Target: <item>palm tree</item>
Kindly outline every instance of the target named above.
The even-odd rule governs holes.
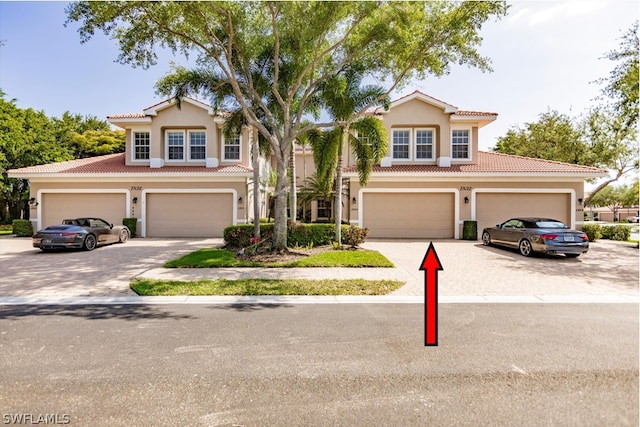
[[[335,239],[341,245],[342,194],[343,190],[343,150],[347,147],[351,149],[355,158],[360,184],[365,186],[370,175],[373,165],[379,162],[388,150],[387,133],[382,121],[371,115],[367,115],[364,109],[369,107],[380,106],[388,108],[389,102],[382,87],[373,85],[361,86],[364,75],[363,70],[351,69],[325,83],[322,93],[323,104],[338,126],[324,133],[324,138],[313,140],[312,145],[318,179],[326,182],[330,189],[335,181]]]

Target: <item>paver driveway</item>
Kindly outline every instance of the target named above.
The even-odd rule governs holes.
[[[589,253],[575,259],[547,256],[524,258],[516,252],[492,247],[485,247],[479,242],[444,240],[433,242],[444,268],[439,277],[439,296],[478,296],[567,295],[611,295],[637,298],[639,269],[638,249],[632,244],[603,241],[592,243]],[[135,295],[129,288],[129,281],[136,276],[152,277],[178,275],[182,277],[214,277],[221,272],[215,269],[161,269],[164,262],[198,249],[222,244],[221,239],[132,239],[127,243],[102,247],[90,252],[81,251],[44,253],[31,246],[31,239],[6,237],[0,239],[0,297],[41,295],[54,296],[112,296]],[[263,272],[271,277],[287,277],[300,276],[318,278],[322,276],[337,277],[353,277],[366,274],[366,278],[387,278],[406,281],[406,285],[393,294],[400,295],[423,295],[424,273],[418,270],[429,242],[398,240],[373,240],[365,243],[363,247],[380,251],[396,265],[396,269],[256,269],[255,274]]]

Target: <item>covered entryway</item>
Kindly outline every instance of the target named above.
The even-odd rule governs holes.
[[[165,192],[153,192],[146,194],[146,205],[145,209],[146,217],[146,237],[222,237],[224,228],[234,224],[234,203],[235,191],[227,190],[223,192],[177,192],[173,193]]]
[[[361,225],[369,229],[369,237],[384,238],[454,238],[455,210],[455,194],[451,192],[363,192],[361,201],[362,216]]]
[[[572,225],[571,192],[536,192],[532,189],[532,192],[520,192],[516,193],[504,192],[480,192],[476,193],[475,208],[479,232],[486,227],[490,227],[514,217],[545,217],[559,220],[570,226]]]
[[[50,192],[42,191],[40,198],[40,222],[39,226],[42,228],[52,225],[61,224],[64,219],[83,217],[96,217],[101,218],[113,224],[122,224],[122,220],[127,216],[127,192],[116,193],[92,192],[73,192],[69,193],[61,192]]]

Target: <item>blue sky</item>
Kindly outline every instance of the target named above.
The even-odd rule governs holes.
[[[511,127],[536,120],[539,114],[551,109],[576,116],[586,112],[599,94],[600,86],[593,81],[607,76],[615,64],[603,58],[606,52],[619,46],[620,38],[640,15],[640,2],[633,0],[587,1],[573,0],[569,1],[514,1],[508,16],[497,22],[491,21],[484,26],[481,53],[491,58],[494,72],[486,73],[464,67],[454,67],[449,75],[439,78],[432,78],[409,85],[392,97],[398,97],[417,89],[462,109],[497,112],[499,116],[497,121],[480,130],[480,149],[488,150]],[[75,23],[64,27],[66,2],[0,2],[0,39],[4,44],[0,49],[0,88],[21,107],[42,110],[49,116],[60,116],[66,111],[105,119],[110,114],[139,112],[161,100],[154,92],[154,82],[167,71],[170,61],[183,62],[183,58],[165,55],[156,66],[146,70],[116,63],[118,53],[117,44],[100,33],[86,44],[81,44]]]

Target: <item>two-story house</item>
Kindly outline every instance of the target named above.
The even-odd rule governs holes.
[[[352,156],[346,155],[344,177],[349,181],[343,201],[343,221],[369,228],[371,238],[460,238],[463,220],[477,220],[479,229],[516,216],[545,216],[559,219],[576,228],[583,220],[584,179],[605,176],[606,171],[595,168],[479,151],[480,129],[497,119],[497,113],[466,111],[417,91],[392,102],[388,111],[379,110],[374,112],[384,123],[390,139],[388,156],[376,165],[366,186],[360,187]],[[126,153],[18,169],[9,171],[10,177],[30,179],[33,202],[31,217],[37,229],[59,222],[66,217],[97,216],[119,224],[124,217],[137,217],[139,234],[144,237],[220,237],[225,226],[252,220],[250,181],[252,177],[248,131],[227,140],[220,131],[225,117],[215,114],[209,105],[186,97],[178,109],[174,101],[165,101],[146,109],[141,113],[108,116],[109,122],[126,130]],[[296,168],[299,186],[315,171],[309,148],[296,147]],[[311,220],[331,217],[331,200],[320,200],[310,204]]]

